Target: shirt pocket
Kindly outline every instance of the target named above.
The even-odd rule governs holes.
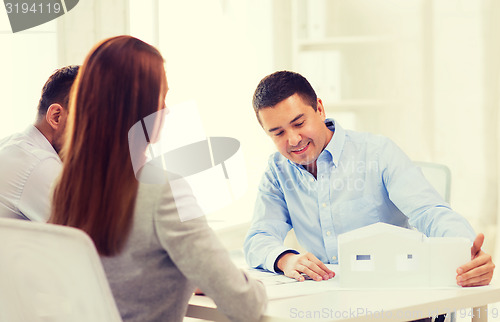
[[[338,213],[336,214],[338,217],[342,228],[342,232],[345,232],[379,222],[380,220],[380,209],[374,198],[365,196],[363,197],[341,203],[338,208]]]

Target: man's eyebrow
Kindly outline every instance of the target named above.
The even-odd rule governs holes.
[[[304,113],[300,113],[302,114],[297,115],[294,119],[289,122],[289,124],[291,124],[295,122],[299,119],[304,116]],[[280,126],[278,127],[272,128],[267,131],[270,132],[276,131],[281,128]]]
[[[302,113],[300,114],[291,121],[290,120],[290,124],[294,123],[296,121],[305,115],[303,114],[305,113]]]

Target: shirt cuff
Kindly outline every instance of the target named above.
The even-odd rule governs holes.
[[[275,273],[282,273],[282,271],[278,269],[277,264],[277,259],[282,255],[286,253],[290,253],[299,254],[299,252],[295,250],[290,248],[281,247],[279,248],[278,248],[274,251],[270,253],[267,257],[265,265],[267,270],[268,270]]]

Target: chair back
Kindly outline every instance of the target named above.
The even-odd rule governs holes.
[[[114,300],[97,252],[92,241],[83,231],[69,227],[11,219],[0,218],[0,321],[19,322],[68,322],[118,322],[122,321]]]
[[[451,174],[450,169],[446,166],[441,164],[426,162],[415,162],[416,165],[420,167],[425,177],[444,199],[448,204],[450,201]]]

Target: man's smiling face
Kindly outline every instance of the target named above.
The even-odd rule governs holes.
[[[313,165],[318,157],[330,140],[332,136],[332,132],[328,129],[324,123],[325,119],[325,113],[324,108],[320,99],[317,100],[317,110],[315,111],[312,106],[306,104],[298,94],[294,94],[272,107],[261,108],[257,114],[263,128],[272,139],[278,150],[284,157],[296,163],[305,166],[309,171],[309,166]]]

